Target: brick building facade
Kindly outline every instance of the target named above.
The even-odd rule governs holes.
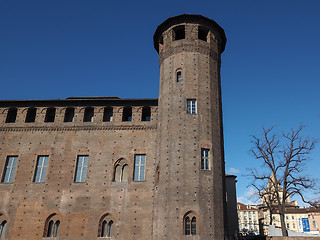
[[[159,54],[160,70],[160,84],[159,99],[122,99],[114,97],[69,98],[61,100],[34,100],[0,101],[0,171],[1,175],[0,194],[0,239],[28,239],[33,240],[50,238],[61,239],[99,239],[103,238],[124,240],[177,239],[215,239],[220,240],[226,238],[225,179],[220,76],[220,56],[225,47],[226,39],[223,29],[212,20],[198,15],[180,15],[166,20],[157,29],[154,35],[154,45]]]

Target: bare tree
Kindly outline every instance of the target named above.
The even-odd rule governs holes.
[[[253,136],[251,154],[257,159],[262,161],[262,166],[261,170],[254,169],[250,169],[249,175],[253,178],[252,185],[258,192],[271,214],[270,221],[272,224],[272,213],[276,211],[280,215],[281,227],[283,236],[288,236],[285,223],[285,212],[290,203],[289,198],[295,195],[299,196],[303,202],[308,203],[313,206],[315,202],[305,199],[305,192],[311,190],[315,190],[315,186],[316,180],[304,173],[304,168],[309,158],[310,153],[314,148],[318,140],[302,136],[302,131],[304,127],[301,125],[297,130],[291,129],[288,133],[274,134],[274,127],[267,129],[263,128],[263,134],[261,137]]]

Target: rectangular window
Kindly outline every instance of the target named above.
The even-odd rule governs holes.
[[[316,221],[312,221],[313,228],[317,228],[317,226]]]
[[[6,123],[14,123],[16,121],[17,113],[17,109],[15,108],[10,108],[8,111],[6,121]]]
[[[35,122],[36,114],[37,109],[35,108],[29,108],[27,112],[25,121],[26,123],[30,123]]]
[[[151,111],[150,107],[143,107],[142,112],[142,121],[150,121],[151,117]]]
[[[48,162],[48,156],[38,156],[36,171],[35,174],[33,183],[34,182],[45,182],[45,178]]]
[[[73,108],[66,108],[64,119],[64,122],[73,122],[74,120],[75,109]]]
[[[76,173],[75,178],[75,182],[86,182],[86,177],[88,162],[88,156],[86,155],[79,155],[77,161]]]
[[[18,157],[16,156],[8,156],[7,159],[4,171],[4,176],[3,174],[2,182],[7,183],[11,183],[13,182],[15,170],[17,162]]]
[[[194,99],[187,99],[187,114],[196,114],[197,112],[196,104],[196,100]]]
[[[105,107],[104,109],[103,122],[112,122],[113,114],[113,108],[111,107]]]
[[[84,113],[83,123],[84,122],[91,122],[93,121],[94,113],[94,108],[92,107],[86,107]]]
[[[55,108],[47,108],[45,119],[45,122],[54,122],[55,118],[56,110]]]
[[[122,121],[132,121],[132,108],[130,107],[124,107],[123,110]]]
[[[137,154],[139,155],[135,155],[134,168],[134,181],[144,181],[145,179],[145,169],[146,155],[144,154]]]
[[[201,149],[201,170],[209,170],[209,149]]]
[[[182,75],[181,71],[178,71],[177,74],[177,82],[182,82]]]

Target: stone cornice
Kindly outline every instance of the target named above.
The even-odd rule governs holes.
[[[54,127],[4,127],[0,127],[0,132],[21,132],[30,131],[34,132],[45,131],[61,131],[59,132],[68,131],[98,131],[119,130],[136,130],[140,131],[147,130],[155,130],[157,129],[157,125],[145,126],[142,125],[138,126],[74,126]]]
[[[159,61],[161,64],[163,60],[175,54],[182,52],[196,52],[207,55],[214,59],[215,60],[219,60],[219,58],[218,54],[213,51],[209,48],[205,46],[190,44],[182,44],[176,47],[168,48],[171,49],[160,53],[159,60]]]

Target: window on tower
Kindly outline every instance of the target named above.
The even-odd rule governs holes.
[[[178,82],[182,82],[182,72],[181,71],[177,71],[176,81]]]
[[[209,149],[201,149],[201,170],[209,170]]]
[[[198,30],[198,38],[199,40],[203,40],[203,41],[207,42],[207,39],[209,31],[208,29],[201,27],[199,27]]]
[[[136,181],[145,181],[145,173],[146,155],[144,154],[137,154],[136,156],[135,154],[134,167],[134,173],[133,180]]]
[[[185,39],[185,27],[183,24],[182,26],[178,26],[174,28],[173,29],[173,41],[178,40]]]
[[[3,239],[5,238],[6,229],[7,225],[7,221],[5,220],[1,223],[0,228],[0,238]]]
[[[187,114],[196,114],[197,112],[197,107],[196,100],[194,99],[187,99]]]
[[[184,235],[196,235],[197,233],[197,223],[195,213],[192,211],[191,211],[187,213],[184,218]]]

